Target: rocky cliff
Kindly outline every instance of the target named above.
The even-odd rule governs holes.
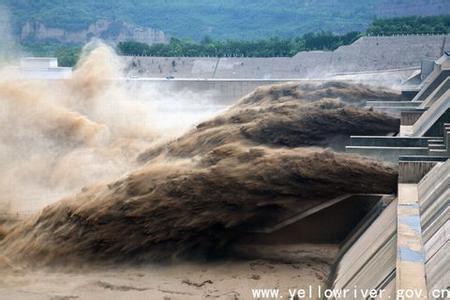
[[[29,21],[24,24],[20,31],[20,37],[21,41],[31,41],[35,42],[52,41],[56,41],[64,43],[85,43],[94,38],[100,38],[107,41],[118,42],[131,40],[150,44],[157,43],[165,43],[167,40],[165,34],[161,31],[151,28],[142,27],[120,21],[99,20],[85,28],[77,31],[72,31],[56,27],[50,27],[39,21]]]

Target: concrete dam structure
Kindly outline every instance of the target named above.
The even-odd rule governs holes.
[[[334,51],[308,51],[300,52],[293,57],[254,58],[236,57],[127,57],[130,74],[137,77],[158,78],[170,77],[184,79],[245,79],[286,80],[312,78],[340,75],[344,73],[363,72],[374,72],[412,68],[418,70],[422,59],[426,58],[434,60],[441,56],[445,49],[450,49],[450,35],[407,35],[403,36],[376,37],[372,36],[362,37],[350,45],[340,47]]]
[[[401,117],[401,130],[394,136],[353,136],[345,152],[370,157],[397,164],[399,169],[398,194],[369,194],[347,195],[296,212],[266,227],[253,229],[243,240],[243,252],[249,256],[265,245],[290,242],[301,243],[318,243],[340,242],[341,246],[333,270],[327,280],[329,290],[338,291],[340,296],[323,297],[322,299],[448,299],[450,295],[449,249],[450,233],[449,205],[450,199],[450,107],[449,73],[450,57],[444,55],[434,63],[433,71],[417,86],[418,92],[412,99],[400,102],[383,101],[375,102],[368,101],[366,106]],[[360,290],[374,291],[371,297],[359,295]],[[347,296],[341,296],[344,290],[348,291]],[[249,244],[261,246],[247,248]],[[323,224],[324,218],[331,222]]]
[[[347,146],[347,152],[369,156],[398,163],[399,167],[398,192],[396,199],[389,203],[384,203],[385,209],[375,218],[367,217],[360,227],[342,248],[334,275],[330,280],[330,286],[341,289],[355,286],[385,291],[384,299],[387,295],[394,297],[407,290],[423,291],[421,295],[416,294],[410,299],[447,299],[449,295],[450,274],[448,267],[450,263],[448,254],[450,237],[449,230],[450,173],[450,94],[448,82],[449,78],[450,59],[447,55],[435,61],[434,70],[420,85],[420,92],[411,100],[404,103],[367,104],[373,108],[396,114],[400,113],[402,125],[398,135],[391,137],[351,137],[351,146]],[[410,117],[412,111],[415,118]]]
[[[417,57],[411,55],[406,58],[402,70],[415,71],[405,83],[405,93],[387,93],[376,101],[366,99],[371,93],[356,96],[368,113],[383,112],[389,114],[384,116],[395,119],[395,126],[383,136],[351,136],[348,145],[341,150],[351,154],[352,164],[345,165],[337,175],[347,186],[360,187],[361,191],[349,190],[322,199],[293,205],[267,222],[240,227],[232,253],[254,260],[278,260],[289,266],[292,253],[275,248],[271,253],[264,253],[265,246],[296,245],[297,257],[309,259],[309,263],[330,262],[331,270],[317,283],[329,290],[350,291],[346,296],[323,296],[322,299],[448,299],[450,292],[449,251],[450,147],[450,57],[445,54],[419,69],[418,64],[411,61]],[[87,189],[78,194],[87,198],[73,198],[71,204],[75,208],[80,201],[98,199],[107,193],[118,197],[124,192],[124,206],[119,207],[117,217],[107,211],[114,219],[99,218],[98,227],[125,220],[123,227],[130,232],[122,237],[117,252],[122,255],[125,248],[131,244],[126,239],[145,227],[136,221],[136,213],[127,220],[121,212],[131,207],[154,206],[145,197],[150,193],[145,184],[154,176],[142,177],[137,175],[105,186],[105,192],[90,194]],[[81,214],[72,219],[66,219],[71,208],[63,203],[44,210],[50,217],[57,216],[56,221],[36,226],[27,221],[19,228],[25,239],[20,245],[30,245],[28,238],[40,237],[35,243],[42,242],[44,253],[51,253],[45,247],[50,239],[52,249],[59,250],[68,239],[79,235],[75,247],[87,240],[80,234],[95,232],[95,227],[83,231],[79,226],[91,223],[78,221]],[[146,84],[164,83],[163,87],[181,91],[185,89],[200,93],[210,90],[211,84],[219,95],[218,102],[224,105],[233,98],[260,85],[268,85],[285,81],[269,79],[181,79],[175,80],[136,78],[127,78],[127,88],[135,89],[146,88]],[[372,176],[364,176],[364,172],[345,177],[342,171],[357,169],[358,156],[370,157],[378,164],[393,169],[390,191],[369,191]],[[176,150],[184,151],[191,146],[194,152],[209,141],[230,137],[233,131],[239,137],[243,127],[236,127],[215,139],[208,136],[186,136],[193,143],[185,143],[182,137],[175,140],[174,145],[166,144],[147,153],[149,161],[155,155]],[[296,162],[291,154],[280,168],[261,174],[252,171],[243,181],[237,178],[229,186],[255,178],[250,185],[251,190],[256,190],[258,195],[278,195],[267,188],[271,181],[261,181],[276,173],[282,173],[291,165],[308,165],[308,160]],[[207,199],[220,187],[220,194],[229,187],[222,188],[227,173],[245,173],[244,167],[235,170],[219,173],[218,180],[206,182],[192,200],[204,194]],[[302,191],[324,179],[320,177],[310,179],[294,173],[274,182],[275,189],[289,181],[305,183],[303,187],[294,186],[293,190]],[[262,90],[285,99],[297,90],[289,84],[260,88],[249,96],[258,99]],[[323,83],[321,98],[326,98],[332,88],[348,85],[343,81],[328,82],[302,79],[311,84],[311,94],[317,92],[316,87]],[[161,226],[177,220],[177,216],[191,207],[195,208],[193,216],[203,213],[208,202],[192,202],[175,212],[174,218],[164,219]],[[159,199],[168,199],[167,195],[183,197],[191,192],[193,184],[184,184],[185,190],[170,190]],[[109,207],[114,199],[105,198],[86,215],[89,216]],[[301,278],[302,269],[315,269],[306,263],[292,266],[300,279],[311,284],[310,278]],[[252,154],[261,155],[257,150],[239,153],[238,167]],[[260,105],[253,115],[248,116],[249,123],[258,119],[264,112]],[[138,292],[151,291],[153,287],[147,288],[152,282],[147,279],[142,288],[130,287]],[[321,189],[313,190],[315,194],[334,187],[335,183],[325,181]],[[371,73],[375,79],[382,76],[386,70],[373,70],[369,72],[362,67],[362,72]],[[231,114],[230,129],[243,120]],[[71,230],[59,240],[51,240],[67,227]],[[213,211],[206,214],[214,222],[222,213]],[[193,286],[197,291],[204,285],[216,284],[211,280]],[[143,219],[154,220],[151,210],[142,214]],[[227,199],[239,198],[248,201],[235,187],[236,194]],[[226,211],[222,215],[233,216],[241,210],[237,207],[230,212]],[[336,252],[325,253],[324,245],[333,245]],[[174,228],[169,227],[161,229],[162,238]],[[94,250],[92,255],[105,254],[110,256],[106,250]],[[332,118],[332,127],[343,127],[336,119]],[[138,245],[150,235],[146,234],[136,239]],[[441,49],[445,48],[446,38],[440,35]],[[330,132],[330,128],[322,121],[318,126]],[[109,104],[113,93],[108,93],[104,103]],[[304,109],[306,117],[313,110],[312,106]],[[123,292],[128,286],[120,285],[115,290]],[[180,236],[185,237],[190,231],[181,229]],[[320,174],[334,171],[325,166]],[[262,102],[273,103],[275,99],[268,97]],[[218,157],[210,156],[206,162],[214,162]],[[111,230],[111,241],[117,234],[117,230]],[[181,186],[180,182],[175,182],[166,187]],[[351,115],[350,123],[355,123],[357,116]],[[264,186],[255,188],[253,184],[262,182]],[[371,44],[384,43],[370,38]],[[273,164],[264,160],[259,166]],[[372,127],[383,122],[375,123],[365,122]],[[268,200],[262,199],[261,206],[267,205]],[[247,105],[253,104],[248,98],[243,103]],[[319,169],[313,166],[304,173]],[[357,90],[357,85],[351,85],[353,93]],[[205,129],[215,122],[203,124]],[[310,161],[317,161],[319,156],[314,156]],[[279,139],[280,133],[275,132],[274,137]],[[112,285],[103,283],[110,291]],[[167,212],[167,205],[159,212]],[[191,170],[196,166],[188,165],[187,169]],[[223,277],[213,280],[221,283]],[[66,256],[57,254],[53,259]],[[206,189],[214,182],[213,189]],[[372,169],[364,165],[364,171]],[[140,122],[146,118],[135,118]],[[291,127],[285,123],[280,127]],[[225,118],[216,122],[220,125]],[[310,130],[316,136],[318,131]],[[89,218],[95,224],[96,218]],[[294,130],[294,135],[302,136]],[[289,115],[287,110],[282,117]],[[303,196],[294,194],[297,199]],[[283,148],[276,151],[287,151]]]
[[[125,57],[128,73],[128,80],[137,86],[145,84],[150,84],[177,91],[182,91],[208,93],[217,102],[225,104],[231,103],[249,93],[259,86],[292,81],[323,79],[352,80],[383,85],[387,83],[398,85],[419,71],[421,67],[431,66],[434,60],[443,55],[444,51],[450,49],[450,35],[407,35],[403,36],[381,37],[370,36],[362,37],[350,45],[340,47],[334,51],[310,51],[300,52],[293,57],[251,58],[239,57]]]
[[[328,281],[328,290],[341,291],[349,290],[347,296],[330,296],[321,299],[448,299],[450,295],[449,249],[450,233],[449,205],[450,199],[450,106],[449,73],[450,57],[444,55],[434,63],[433,71],[417,86],[418,91],[413,99],[395,103],[390,101],[367,102],[367,107],[399,116],[402,123],[400,131],[395,136],[352,136],[346,152],[397,164],[399,173],[397,194],[362,194],[344,195],[335,199],[299,210],[265,227],[252,229],[242,240],[242,246],[236,249],[251,257],[266,245],[290,243],[308,244],[338,242],[341,246]],[[361,290],[371,290],[374,294],[370,297],[352,294]],[[409,115],[414,111],[414,119]]]

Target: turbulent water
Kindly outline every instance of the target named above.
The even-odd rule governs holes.
[[[71,80],[47,82],[14,78],[9,69],[0,74],[0,208],[24,211],[33,210],[35,204],[48,203],[50,198],[55,200],[95,181],[110,180],[121,175],[133,165],[136,154],[151,143],[157,134],[151,127],[149,109],[143,109],[143,103],[131,99],[124,86],[111,79],[119,75],[120,63],[112,51],[103,45],[88,52],[75,71]]]
[[[173,156],[189,157],[212,150],[218,146],[230,143],[239,142],[249,145],[258,145],[262,144],[274,146],[297,147],[314,146],[338,148],[342,148],[342,141],[348,140],[350,135],[378,134],[382,135],[397,132],[399,128],[399,120],[390,116],[360,108],[369,100],[386,100],[401,99],[401,95],[389,90],[361,85],[338,82],[327,82],[320,84],[284,84],[258,88],[255,92],[250,94],[221,115],[209,121],[199,124],[195,130],[170,143],[151,148],[139,156],[139,160],[144,161],[163,153]]]
[[[169,142],[156,143],[150,116],[142,115],[142,111],[125,101],[129,96],[110,81],[101,80],[117,70],[98,66],[102,57],[115,58],[105,47],[99,47],[84,59],[71,80],[54,90],[28,82],[0,81],[0,122],[2,133],[0,162],[2,166],[0,187],[12,197],[24,198],[32,185],[38,186],[36,197],[44,198],[58,189],[66,191],[83,184],[88,186],[78,193],[50,205],[41,211],[0,232],[0,255],[17,263],[42,264],[163,260],[178,256],[204,256],[220,252],[238,236],[242,227],[275,217],[287,207],[303,202],[330,199],[346,193],[395,193],[397,173],[395,169],[379,162],[335,152],[351,134],[390,134],[398,131],[399,119],[361,108],[367,100],[393,100],[402,96],[390,90],[340,82],[327,82],[320,84],[286,84],[260,88],[241,100],[222,114],[198,125],[195,129]]]

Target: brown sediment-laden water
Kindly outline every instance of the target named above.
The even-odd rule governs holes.
[[[396,191],[397,170],[380,162],[339,152],[350,135],[385,135],[398,132],[399,119],[363,108],[366,100],[394,100],[403,97],[393,90],[353,83],[335,82],[283,84],[259,88],[222,113],[172,140],[158,141],[158,133],[152,130],[151,117],[119,86],[103,78],[116,74],[115,57],[107,47],[98,47],[83,58],[71,79],[51,89],[41,83],[6,80],[0,80],[0,121],[2,138],[0,146],[0,188],[9,199],[26,199],[31,192],[37,198],[53,197],[63,190],[65,197],[0,231],[0,255],[14,263],[28,265],[78,264],[88,262],[107,263],[159,261],[179,257],[207,257],[221,253],[239,236],[241,228],[274,217],[292,203],[329,199],[348,193],[392,193]]]

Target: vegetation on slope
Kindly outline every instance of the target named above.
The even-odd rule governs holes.
[[[383,35],[406,34],[441,34],[450,33],[450,15],[443,15],[445,16],[422,17],[415,16],[399,18],[383,19],[377,19],[367,28],[367,33],[371,35]]]
[[[180,56],[216,56],[220,57],[227,56],[261,57],[293,56],[300,51],[319,50],[333,50],[343,45],[347,45],[352,43],[363,34],[356,32],[352,32],[342,35],[336,35],[331,32],[326,32],[322,31],[317,33],[309,33],[305,34],[301,37],[291,38],[271,38],[263,40],[248,41],[242,40],[225,40],[227,41],[214,40],[209,37],[205,37],[200,43],[196,43],[190,40],[181,40],[172,38],[169,44],[162,44],[148,45],[143,43],[131,42],[123,42],[118,44],[118,49],[123,55],[144,56],[165,56],[169,57]],[[423,17],[409,17],[385,19],[376,19],[369,27],[365,34],[372,35],[415,34],[429,33],[432,34],[441,34],[450,33],[450,15],[443,16]]]
[[[358,32],[351,32],[342,36],[333,34],[330,32],[308,33],[301,37],[293,38],[273,38],[250,41],[228,40],[224,41],[216,40],[206,36],[200,43],[195,43],[190,40],[181,40],[172,38],[169,44],[159,44],[149,45],[144,43],[132,42],[122,42],[118,44],[118,49],[121,54],[137,56],[166,56],[170,57],[179,56],[213,56],[222,57],[229,56],[260,57],[273,57],[292,56],[300,51],[309,50],[333,50],[340,46],[349,44],[356,40],[360,35]]]
[[[300,37],[290,38],[270,38],[254,40],[216,40],[206,35],[198,44],[190,39],[182,39],[172,38],[168,44],[158,44],[150,45],[132,41],[119,43],[116,50],[123,55],[138,56],[163,56],[167,57],[182,56],[192,57],[201,56],[233,57],[273,57],[292,56],[300,51],[321,50],[334,50],[340,46],[350,44],[363,35],[383,35],[433,33],[437,34],[450,33],[450,14],[445,16],[423,17],[410,17],[386,19],[376,19],[369,27],[366,33],[352,32],[341,35],[322,31],[314,33],[307,33]],[[49,42],[44,44],[24,44],[25,48],[36,55],[50,55],[58,57],[61,66],[73,66],[78,59],[81,48],[75,45],[67,45],[53,44]]]
[[[181,38],[191,38],[198,42],[207,34],[216,39],[252,40],[276,36],[285,37],[300,36],[308,32],[329,31],[340,34],[352,31],[364,31],[375,16],[382,17],[413,15],[436,15],[450,10],[449,0],[394,0],[260,0],[256,1],[248,0],[136,0],[115,1],[111,0],[52,0],[0,0],[0,4],[6,4],[10,9],[16,30],[20,30],[24,23],[31,20],[37,20],[50,27],[55,27],[67,30],[80,30],[100,19],[117,20],[162,30],[170,36]]]

